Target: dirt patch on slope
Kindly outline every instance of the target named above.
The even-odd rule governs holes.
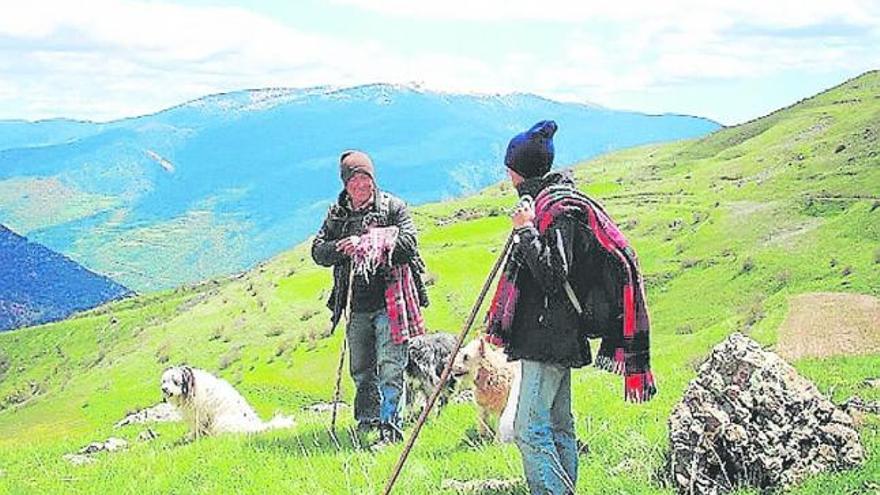
[[[841,293],[810,293],[792,297],[789,301],[789,311],[779,331],[778,353],[789,362],[804,357],[821,357],[839,355],[870,354],[880,353],[880,299],[869,295]]]
[[[762,243],[766,246],[791,246],[801,236],[814,230],[823,224],[824,220],[820,218],[813,218],[800,223],[784,226],[775,231],[768,233],[764,238]]]

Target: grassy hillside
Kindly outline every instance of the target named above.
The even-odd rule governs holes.
[[[302,245],[238,277],[147,295],[104,307],[68,321],[0,335],[0,493],[375,493],[382,487],[401,449],[396,447],[374,454],[362,449],[346,434],[335,444],[327,434],[328,417],[301,408],[330,398],[341,332],[324,339],[328,314],[323,305],[330,279],[328,271],[314,267]],[[653,363],[661,393],[646,405],[623,404],[621,378],[586,368],[574,373],[576,431],[592,448],[582,459],[578,493],[673,493],[657,479],[666,443],[666,419],[709,348],[733,331],[742,331],[772,348],[792,295],[827,290],[880,296],[880,73],[874,71],[767,117],[696,140],[630,149],[588,162],[574,169],[580,187],[603,202],[635,245],[645,270],[651,314]],[[433,281],[427,320],[431,329],[457,332],[510,226],[505,213],[514,200],[510,187],[496,186],[474,196],[415,209],[423,250]],[[278,411],[294,415],[299,423],[293,430],[247,437],[229,436],[180,445],[182,425],[158,425],[159,439],[146,443],[134,440],[143,427],[111,428],[127,411],[159,401],[158,378],[164,366],[182,362],[210,369],[234,383],[264,417]],[[519,456],[514,446],[476,445],[470,440],[476,414],[468,404],[456,404],[426,426],[395,493],[439,493],[442,479],[506,478],[522,476]],[[851,356],[797,360],[794,365],[837,402],[857,393],[868,400],[880,399],[880,389],[863,386],[864,379],[880,377],[880,355]],[[861,470],[820,475],[792,491],[800,494],[861,493],[880,477],[880,422],[874,415],[859,430],[870,457]],[[126,452],[99,456],[96,464],[73,468],[61,456],[112,434],[133,441]],[[345,391],[350,400],[353,385],[346,380]]]

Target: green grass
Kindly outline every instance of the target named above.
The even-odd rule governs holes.
[[[268,261],[245,274],[114,303],[63,322],[0,334],[0,493],[377,493],[390,473],[400,447],[370,454],[345,433],[337,445],[327,433],[328,417],[303,411],[304,406],[331,398],[341,331],[327,339],[329,270],[313,266],[305,244]],[[574,169],[580,187],[601,201],[622,227],[638,251],[646,280],[652,320],[652,359],[661,394],[647,405],[624,404],[621,378],[589,369],[574,372],[574,405],[578,435],[590,444],[590,454],[582,458],[578,493],[674,493],[659,477],[667,443],[666,419],[709,349],[733,331],[742,331],[772,348],[790,296],[812,291],[840,291],[880,296],[880,196],[880,74],[874,72],[765,118],[696,140],[633,148],[595,159]],[[506,213],[515,200],[509,186],[500,185],[469,197],[414,209],[432,282],[426,319],[431,329],[458,332],[510,228]],[[297,418],[295,429],[253,436],[227,436],[180,444],[185,429],[179,424],[155,426],[161,437],[146,444],[135,440],[142,427],[111,428],[126,412],[158,402],[158,377],[166,366],[183,362],[203,367],[231,381],[265,418],[279,411]],[[520,458],[514,447],[472,443],[475,413],[468,404],[453,404],[425,427],[395,493],[441,493],[442,479],[521,478]],[[801,360],[793,364],[838,403],[855,394],[870,400],[880,399],[880,392],[862,385],[865,378],[880,377],[880,357],[873,355]],[[790,492],[801,494],[858,493],[880,477],[880,422],[873,416],[859,430],[870,457],[860,470],[816,476]],[[74,468],[61,455],[112,435],[133,441],[127,452],[98,456],[95,464]],[[353,386],[346,376],[345,395],[350,402]],[[342,427],[352,425],[346,411]]]

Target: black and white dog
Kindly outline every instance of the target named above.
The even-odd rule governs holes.
[[[405,374],[407,394],[407,414],[412,417],[420,415],[426,405],[429,398],[440,382],[440,378],[444,368],[449,361],[456,342],[456,336],[447,333],[437,332],[409,338],[408,361]],[[438,412],[449,400],[456,386],[456,380],[451,374],[437,401],[436,408]]]

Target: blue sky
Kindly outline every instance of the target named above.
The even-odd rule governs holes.
[[[146,1],[142,0],[94,0],[81,5],[72,2],[33,0],[6,4],[0,17],[0,119],[65,117],[101,121],[154,112],[203,95],[240,89],[269,87],[346,86],[375,82],[418,84],[430,90],[487,94],[529,91],[550,98],[653,113],[671,112],[705,116],[729,125],[755,118],[880,65],[880,2],[855,0],[791,1],[746,0],[721,2],[686,0],[665,3],[656,1],[448,0],[434,3],[409,0],[324,0],[242,2],[227,0]]]

